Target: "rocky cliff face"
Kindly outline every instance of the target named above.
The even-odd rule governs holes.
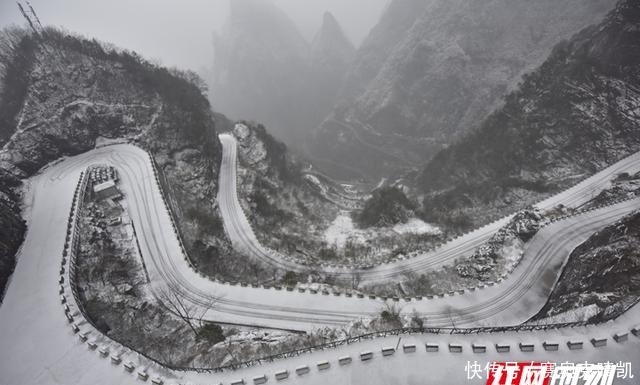
[[[49,28],[39,44],[24,44],[22,39],[33,39],[28,33],[14,41],[9,57],[32,59],[22,68],[21,76],[26,80],[23,99],[10,101],[19,106],[13,115],[7,114],[0,129],[2,138],[8,138],[0,151],[0,175],[3,179],[1,215],[3,224],[1,260],[10,260],[21,239],[20,234],[24,229],[20,224],[17,193],[11,187],[19,185],[20,179],[29,177],[46,164],[60,157],[88,151],[101,141],[119,139],[133,142],[151,152],[163,171],[176,204],[175,208],[188,248],[198,239],[228,253],[229,246],[221,229],[210,234],[206,230],[207,219],[219,216],[210,198],[216,195],[221,146],[217,138],[216,125],[224,127],[230,123],[222,116],[213,114],[206,98],[194,83],[197,79],[190,74],[174,72],[152,65],[136,55],[105,48],[97,42],[71,36]],[[15,87],[4,81],[3,95],[15,91]],[[204,215],[194,216],[189,214],[194,207]],[[2,109],[6,109],[7,98],[2,97]]]
[[[309,129],[321,123],[328,113],[334,106],[338,93],[355,54],[355,48],[346,36],[337,21],[331,13],[327,12],[323,18],[323,22],[319,31],[314,38],[310,47],[308,85],[306,89],[309,93],[309,113],[305,127]]]
[[[230,2],[231,10],[229,22],[224,32],[215,39],[214,50],[215,58],[210,96],[213,106],[237,119],[251,119],[262,122],[271,128],[272,132],[281,137],[300,134],[299,126],[304,115],[304,106],[302,97],[305,75],[307,67],[308,44],[303,38],[291,20],[279,9],[269,2],[256,0],[235,0]]]
[[[477,126],[524,73],[540,65],[556,43],[589,25],[598,22],[615,5],[615,0],[594,0],[586,2],[578,0],[511,1],[481,0],[425,1],[395,0],[358,53],[355,63],[345,84],[340,105],[333,114],[340,125],[330,119],[317,130],[312,148],[317,157],[344,159],[369,177],[385,176],[394,171],[425,162],[459,134]]]
[[[20,215],[19,196],[13,189],[20,185],[20,180],[4,170],[0,169],[0,225],[2,229],[2,233],[0,236],[0,303],[4,295],[4,290],[10,276],[13,272],[15,265],[15,261],[14,257],[24,237],[26,229],[25,223]]]
[[[586,28],[571,39],[556,46],[548,59],[539,69],[525,76],[517,91],[510,93],[505,99],[504,106],[483,122],[482,126],[439,154],[427,166],[418,180],[425,194],[424,207],[427,217],[436,222],[452,221],[462,225],[475,225],[487,221],[490,215],[523,207],[542,197],[574,184],[578,179],[594,172],[640,149],[640,4],[635,1],[622,1],[600,25]]]
[[[636,212],[595,234],[572,252],[559,280],[543,309],[535,316],[533,320],[547,320],[551,322],[582,321],[603,322],[617,317],[640,300],[640,212]]]
[[[213,106],[235,118],[259,121],[267,126],[272,134],[289,145],[294,144],[300,145],[313,127],[320,123],[331,110],[355,50],[332,15],[328,13],[324,15],[322,26],[311,43],[306,41],[289,18],[271,2],[258,0],[233,0],[231,4],[231,12],[228,24],[224,31],[215,38],[213,76],[210,95]]]
[[[261,243],[284,253],[306,259],[317,251],[323,232],[337,214],[339,206],[322,193],[330,188],[316,178],[310,179],[304,170],[309,165],[288,152],[284,144],[276,140],[260,125],[237,124],[232,131],[238,142],[238,192],[240,201],[252,224]]]
[[[17,112],[22,108],[22,101],[26,93],[29,80],[28,75],[33,63],[33,50],[35,42],[27,33],[18,29],[6,29],[0,35],[0,145],[5,145],[15,131]],[[0,302],[3,296],[5,287],[15,265],[14,256],[23,239],[25,231],[25,224],[20,215],[19,198],[18,193],[14,190],[21,185],[20,179],[7,170],[0,167],[0,227],[3,231],[0,235]]]
[[[368,85],[382,68],[395,48],[406,35],[415,22],[423,13],[425,6],[425,0],[393,0],[386,8],[379,21],[362,43],[358,49],[353,63],[347,74],[344,84],[340,92],[341,99],[345,102],[363,93]]]

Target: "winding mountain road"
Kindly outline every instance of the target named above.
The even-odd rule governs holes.
[[[298,263],[277,252],[264,248],[257,239],[238,200],[237,189],[237,140],[230,134],[220,134],[220,140],[223,146],[223,156],[219,180],[218,200],[227,233],[232,241],[235,248],[242,251],[263,262],[279,268],[300,272],[308,271],[309,267]],[[403,274],[420,272],[450,264],[457,258],[470,255],[482,244],[510,220],[512,216],[507,216],[458,238],[433,251],[428,251],[411,258],[384,264],[365,269],[356,269],[333,267],[324,267],[325,271],[331,272],[335,277],[350,281],[353,274],[358,273],[362,283],[395,280]],[[575,207],[591,199],[604,188],[610,185],[611,178],[622,172],[634,173],[640,171],[640,153],[636,153],[616,163],[565,191],[539,202],[536,206],[542,210],[548,210],[560,204],[570,207]]]
[[[154,288],[168,287],[194,305],[206,305],[213,299],[218,304],[205,315],[208,320],[278,328],[311,330],[317,327],[343,325],[362,316],[378,314],[384,305],[384,301],[240,287],[212,282],[191,269],[182,254],[147,153],[131,145],[116,145],[94,150],[62,161],[44,169],[29,181],[25,202],[29,229],[18,257],[18,264],[0,311],[0,384],[115,384],[136,382],[134,378],[120,368],[116,370],[105,360],[87,351],[87,346],[74,338],[61,309],[57,279],[67,220],[74,188],[82,171],[92,164],[110,164],[118,169],[130,216],[137,229],[141,252]],[[538,233],[528,244],[523,261],[509,277],[500,284],[464,294],[429,300],[402,302],[403,312],[415,311],[427,317],[429,326],[493,325],[517,324],[526,320],[542,307],[565,259],[571,250],[598,229],[612,223],[632,210],[640,208],[640,200],[635,199],[551,224]],[[402,360],[394,357],[376,366],[369,365],[363,370],[338,368],[323,376],[313,375],[302,378],[297,383],[317,383],[386,384],[394,375],[398,383],[419,384],[424,370],[430,368],[434,376],[444,370],[458,369],[462,376],[468,353],[418,365],[417,357],[425,357],[422,353]],[[226,228],[235,245],[246,248],[255,257],[289,268],[291,262],[272,254],[267,256],[248,225],[235,195],[235,145],[233,140],[221,135],[224,148],[219,200]],[[389,279],[410,269],[415,272],[439,266],[476,247],[501,225],[502,221],[455,240],[436,252],[362,271],[371,279]],[[574,204],[588,199],[608,182],[616,172],[640,170],[640,154],[635,154],[558,196],[541,203],[541,207],[553,207],[556,203]],[[628,330],[638,322],[640,311],[637,306],[615,322],[597,327],[534,333],[526,337],[536,341],[547,338],[569,339],[596,333],[611,333],[612,329]],[[577,353],[562,351],[554,357],[561,358],[570,353],[574,359],[640,359],[637,339],[633,338],[626,344],[618,344],[602,352],[589,348]],[[216,375],[167,371],[137,357],[135,361],[166,378],[207,384],[212,379],[227,381],[237,377],[236,373]],[[309,363],[309,355],[242,371],[242,377],[249,378],[256,373],[286,365],[291,370],[302,361]],[[315,361],[341,353],[356,354],[357,350],[391,341],[378,340],[313,355]],[[495,336],[441,336],[427,336],[435,342],[493,340]],[[98,341],[131,357],[136,356],[86,325],[80,324]],[[522,335],[504,334],[499,339],[510,341],[522,340]],[[482,360],[495,359],[496,352],[482,356]],[[428,337],[410,336],[406,339],[423,341]],[[527,357],[544,358],[548,352]],[[509,359],[516,359],[522,354],[514,352]]]

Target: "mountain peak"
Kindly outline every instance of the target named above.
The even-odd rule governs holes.
[[[338,22],[334,16],[330,11],[325,11],[323,15],[323,21],[321,29],[326,29],[330,28],[333,29],[337,28],[340,29],[339,23]]]
[[[248,10],[263,9],[267,9],[271,6],[273,6],[272,2],[268,2],[259,0],[229,0],[229,8],[232,15],[241,12]]]
[[[355,48],[346,36],[341,26],[331,12],[326,11],[323,16],[323,21],[319,31],[314,38],[312,44],[312,57],[315,59],[320,59],[319,55],[325,55],[330,54],[338,56],[346,60],[350,60],[355,53]]]
[[[374,177],[386,176],[409,164],[426,162],[440,149],[452,143],[457,136],[477,126],[481,120],[502,103],[501,96],[517,85],[522,75],[540,65],[556,43],[570,37],[587,26],[601,21],[618,0],[546,0],[536,1],[448,0],[393,0],[389,5],[377,24],[360,46],[341,88],[333,116],[346,121],[362,123],[366,130],[376,136],[394,138],[383,142],[377,151],[354,137],[343,141],[343,127],[329,120],[315,132],[314,139],[319,145],[313,149],[315,157],[353,160],[349,166]],[[624,0],[621,14],[632,14],[639,0]],[[393,154],[388,160],[384,155]]]
[[[424,206],[429,208],[426,218],[436,218],[446,211],[448,219],[451,212],[463,213],[461,224],[471,217],[473,223],[481,223],[487,212],[513,210],[512,202],[519,200],[520,208],[532,203],[546,195],[552,194],[576,183],[576,175],[588,175],[640,150],[640,118],[628,112],[630,106],[637,106],[640,99],[640,30],[636,27],[640,21],[640,4],[635,0],[623,0],[600,24],[585,28],[570,39],[557,44],[545,62],[534,71],[527,74],[517,89],[505,96],[503,106],[487,117],[479,127],[436,155],[426,166],[419,179],[425,193]]]

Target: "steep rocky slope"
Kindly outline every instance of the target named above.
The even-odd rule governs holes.
[[[634,196],[640,195],[640,171],[632,175],[626,172],[618,175],[612,178],[610,186],[604,189],[589,201],[580,206],[580,209],[588,209],[603,205],[619,199],[623,199],[630,198]]]
[[[386,187],[376,190],[369,199],[363,194],[350,190],[353,186],[339,184],[314,171],[309,163],[289,152],[286,146],[272,137],[261,124],[241,123],[236,125],[232,131],[238,142],[238,193],[240,202],[260,242],[270,248],[296,258],[300,263],[308,265],[310,270],[303,274],[263,269],[263,278],[271,277],[293,287],[297,281],[313,284],[345,284],[334,279],[331,275],[315,271],[316,266],[322,263],[347,264],[374,264],[390,260],[401,254],[407,255],[432,246],[446,237],[439,229],[421,221],[415,215],[416,204],[408,199],[399,187]]]
[[[346,36],[332,13],[326,12],[320,29],[310,44],[308,83],[306,90],[311,93],[309,97],[309,113],[304,125],[307,130],[321,123],[328,113],[332,109],[347,72],[355,55],[356,49]]]
[[[570,40],[557,45],[545,63],[534,72],[525,76],[517,91],[511,93],[506,97],[504,106],[485,120],[482,126],[436,156],[426,167],[419,178],[419,183],[426,194],[424,201],[425,215],[429,220],[461,227],[468,227],[487,221],[492,215],[521,208],[545,196],[573,184],[578,180],[640,149],[640,4],[636,1],[622,1],[601,24],[584,29]]]
[[[26,228],[26,226],[20,214],[19,195],[13,190],[20,185],[20,180],[4,170],[0,168],[0,227],[3,231],[0,235],[0,303],[2,299],[7,282],[15,267],[15,261],[14,257],[23,239]]]
[[[299,126],[304,115],[305,109],[303,94],[307,69],[308,44],[303,38],[291,20],[279,9],[268,1],[254,0],[235,0],[230,2],[230,18],[225,30],[215,38],[214,50],[215,57],[210,96],[213,106],[236,119],[251,119],[262,122],[273,128],[274,134],[283,137],[299,134]]]
[[[493,235],[470,256],[457,262],[455,267],[459,276],[467,278],[474,278],[482,281],[497,280],[501,274],[510,273],[520,262],[524,246],[539,230],[546,213],[542,213],[533,207],[519,212],[504,226]]]
[[[235,0],[231,2],[231,12],[227,26],[214,40],[214,61],[211,85],[210,98],[214,107],[237,119],[248,119],[261,122],[270,128],[272,134],[289,145],[300,145],[313,127],[320,123],[330,111],[353,57],[355,49],[346,37],[335,18],[329,13],[325,13],[321,27],[312,42],[307,42],[286,14],[269,1],[255,0]]]
[[[217,253],[227,255],[231,250],[221,226],[216,226],[217,210],[211,199],[216,194],[221,147],[216,135],[216,124],[223,128],[230,123],[222,116],[213,114],[206,98],[193,82],[198,80],[191,74],[172,71],[150,64],[135,54],[107,48],[95,41],[72,36],[49,28],[45,34],[37,39],[27,33],[4,37],[13,40],[3,55],[26,82],[15,85],[11,80],[3,82],[2,110],[6,111],[8,101],[19,108],[11,107],[12,113],[4,115],[0,138],[8,138],[0,151],[0,176],[3,180],[1,214],[3,228],[0,260],[11,260],[24,230],[19,216],[17,188],[21,179],[31,176],[43,166],[59,157],[81,153],[111,140],[132,142],[152,152],[165,177],[165,187],[171,192],[174,209],[187,245],[196,259],[205,264],[210,253],[205,255],[193,246],[199,241]],[[19,100],[7,100],[4,95],[23,95]]]
[[[303,259],[314,257],[319,247],[323,232],[338,213],[339,204],[328,198],[322,192],[330,186],[320,182],[317,178],[309,179],[304,172],[308,164],[289,153],[284,144],[274,139],[262,125],[238,124],[232,131],[238,142],[238,193],[241,202],[262,244],[290,255],[297,255]]]
[[[395,46],[404,38],[411,27],[422,14],[425,6],[425,0],[395,0],[390,2],[379,20],[358,49],[353,63],[347,74],[344,84],[340,92],[341,99],[346,101],[364,92],[367,84],[373,80],[391,54]]]
[[[535,316],[534,320],[548,319],[552,322],[573,321],[584,321],[603,322],[616,317],[640,300],[640,212],[636,212],[595,234],[572,252],[559,280],[543,309]]]
[[[340,124],[329,120],[319,128],[310,147],[317,157],[344,159],[368,177],[386,176],[395,171],[425,162],[457,135],[474,127],[499,104],[501,97],[518,81],[522,74],[540,65],[557,42],[600,20],[615,5],[615,0],[552,0],[534,1],[469,0],[433,1],[395,0],[358,53],[354,66],[346,82],[340,106],[334,111],[334,117]]]
[[[33,62],[33,47],[36,43],[24,31],[17,29],[6,29],[0,35],[0,145],[4,145],[15,131],[16,116],[21,107],[21,103],[26,93],[28,82],[28,72]],[[0,235],[0,302],[3,296],[5,287],[15,265],[14,256],[23,239],[25,229],[25,225],[20,215],[19,197],[15,190],[20,184],[20,180],[5,169],[0,167],[0,227],[2,231]]]

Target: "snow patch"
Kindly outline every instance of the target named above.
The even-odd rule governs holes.
[[[326,194],[327,190],[327,188],[320,181],[316,176],[310,174],[306,174],[305,173],[304,178],[314,185],[324,194]]]
[[[125,138],[116,138],[114,139],[101,136],[100,136],[96,138],[95,147],[98,148],[112,145],[121,144],[125,144],[129,142],[129,140]]]
[[[383,179],[382,177],[378,184],[374,189],[374,190],[383,187],[386,182],[387,179],[383,177]]]
[[[436,226],[427,223],[417,218],[411,218],[405,223],[397,224],[393,227],[393,231],[400,234],[431,234],[441,234],[441,230]]]
[[[358,229],[354,226],[353,221],[348,211],[341,211],[325,232],[324,237],[325,241],[330,245],[335,245],[340,248],[345,246],[345,245],[349,239],[362,242],[366,239],[366,231]]]
[[[601,311],[600,307],[596,304],[592,304],[587,306],[582,307],[563,312],[536,322],[536,323],[541,324],[550,324],[563,323],[578,322],[587,321],[591,318],[595,316]]]
[[[384,235],[392,235],[393,233],[402,235],[407,234],[414,234],[418,235],[427,234],[432,234],[436,235],[441,233],[440,229],[417,218],[412,218],[406,223],[400,224],[390,227],[363,229],[356,228],[350,215],[349,211],[341,211],[336,218],[325,231],[324,236],[324,240],[330,245],[334,245],[339,248],[344,247],[348,241],[359,243],[364,243],[368,240]]]

